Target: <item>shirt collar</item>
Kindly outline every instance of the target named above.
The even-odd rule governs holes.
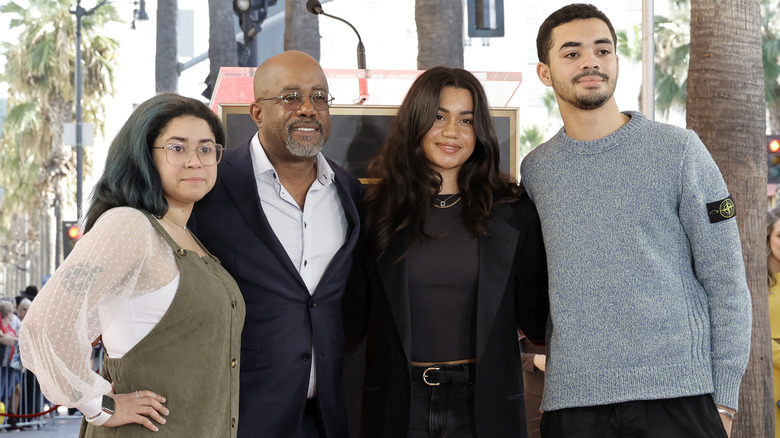
[[[252,139],[250,143],[250,151],[252,159],[254,172],[256,178],[269,172],[276,172],[259,140],[257,133]],[[335,182],[335,173],[321,152],[315,156],[315,163],[317,170],[317,180],[323,187]]]

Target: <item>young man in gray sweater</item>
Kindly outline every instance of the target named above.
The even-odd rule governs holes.
[[[592,5],[573,4],[556,11],[542,24],[537,40],[539,79],[554,90],[565,127],[524,159],[521,169],[522,182],[539,210],[548,257],[551,313],[541,435],[552,438],[641,436],[720,437],[730,436],[731,420],[737,408],[739,385],[748,360],[752,313],[735,216],[735,204],[713,159],[694,132],[650,121],[638,112],[619,112],[613,95],[618,75],[615,31],[606,16]]]

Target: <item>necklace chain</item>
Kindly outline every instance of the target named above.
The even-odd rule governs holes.
[[[180,225],[176,223],[172,220],[166,216],[163,216],[162,219],[169,222],[171,224],[182,229],[182,230],[186,230],[187,229],[186,225],[184,226]]]
[[[439,208],[449,208],[457,204],[462,198],[458,192],[454,194],[450,195],[443,199],[441,199],[437,196],[433,205],[434,207]],[[455,201],[448,205],[447,206],[447,202],[455,196],[459,197]]]

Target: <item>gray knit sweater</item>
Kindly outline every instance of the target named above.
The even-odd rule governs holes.
[[[748,360],[751,325],[751,308],[736,221],[733,217],[711,224],[706,204],[726,199],[729,194],[721,173],[695,132],[647,120],[640,112],[626,112],[632,119],[614,133],[595,141],[577,141],[567,136],[563,130],[528,154],[521,166],[522,180],[539,213],[547,252],[550,287],[551,326],[548,332],[548,358],[542,411],[636,400],[661,399],[712,393],[716,403],[737,409],[739,384]]]

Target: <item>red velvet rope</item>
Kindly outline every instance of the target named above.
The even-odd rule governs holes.
[[[49,413],[57,409],[61,405],[56,405],[45,411],[37,413],[29,414],[18,414],[4,413],[0,413],[0,416],[3,416],[11,418],[30,418],[39,417]]]

